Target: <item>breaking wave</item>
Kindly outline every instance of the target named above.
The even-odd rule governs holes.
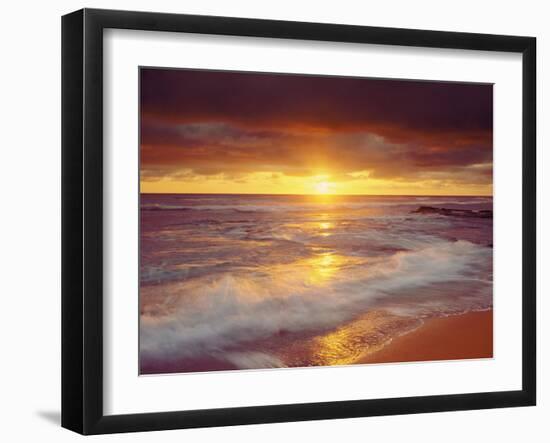
[[[142,312],[140,328],[140,350],[144,358],[159,358],[192,357],[224,351],[235,362],[243,358],[243,354],[229,352],[237,345],[283,333],[330,329],[350,320],[359,313],[383,306],[409,314],[424,315],[484,308],[491,305],[491,249],[463,240],[432,243],[418,250],[397,252],[374,262],[334,258],[338,263],[333,271],[329,262],[309,266],[307,261],[272,267],[261,272],[243,273],[223,273],[215,278],[205,277],[187,282],[173,282],[162,287],[165,292],[162,303],[149,303],[149,309]],[[460,295],[471,283],[473,294],[461,296],[451,289],[459,284],[461,288]],[[269,362],[259,354],[252,358],[265,359],[264,364],[277,366],[277,360]],[[431,295],[425,299],[418,296],[424,292]],[[447,290],[436,289],[442,284],[447,284]],[[175,302],[166,305],[166,298]],[[144,289],[142,297],[148,296]]]

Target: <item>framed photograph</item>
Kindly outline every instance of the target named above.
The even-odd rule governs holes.
[[[251,19],[84,9],[62,17],[62,241],[62,426],[83,434],[93,434],[536,405],[536,325],[535,38]]]

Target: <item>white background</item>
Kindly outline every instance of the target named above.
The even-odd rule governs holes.
[[[206,0],[186,3],[162,1],[90,1],[86,3],[63,1],[3,4],[2,47],[2,67],[0,71],[0,109],[2,120],[2,157],[0,179],[3,201],[0,233],[2,318],[0,322],[0,347],[2,354],[0,377],[0,436],[7,441],[31,441],[35,440],[70,441],[82,438],[59,427],[60,351],[60,15],[83,6],[266,18],[525,35],[538,36],[538,99],[538,146],[541,154],[545,129],[542,124],[550,119],[543,109],[550,101],[549,92],[541,86],[542,77],[549,77],[550,36],[544,2],[528,1],[518,3],[466,1],[449,3],[417,0],[376,3],[345,1],[321,3],[291,0],[274,2]],[[448,441],[549,441],[550,388],[544,377],[550,368],[547,340],[550,336],[550,326],[541,323],[548,304],[540,296],[539,305],[539,400],[538,407],[487,411],[476,411],[255,426],[201,430],[175,431],[98,437],[94,440],[159,441],[179,441],[186,438],[192,441],[293,441],[304,439],[329,442],[338,439],[375,439],[431,442]],[[550,172],[547,156],[539,155],[539,188],[544,196],[549,194],[548,181],[542,178],[542,165]],[[546,243],[538,273],[548,267],[549,235],[541,233],[539,244]],[[548,224],[549,198],[540,210],[539,225]],[[550,281],[546,271],[546,279],[540,279],[539,295],[548,293]]]

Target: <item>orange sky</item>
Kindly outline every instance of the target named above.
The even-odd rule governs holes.
[[[307,194],[492,195],[492,85],[402,81],[291,75],[257,74],[213,71],[141,69],[141,193],[226,193]]]

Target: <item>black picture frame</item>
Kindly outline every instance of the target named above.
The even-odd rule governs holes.
[[[524,406],[536,405],[536,85],[536,38],[525,37],[417,30],[207,16],[83,9],[64,16],[62,20],[62,426],[82,434],[95,434],[324,419]],[[109,28],[325,41],[522,53],[523,78],[522,117],[523,189],[522,284],[522,389],[513,391],[313,403],[117,415],[104,415],[103,408],[103,167],[103,30]]]

